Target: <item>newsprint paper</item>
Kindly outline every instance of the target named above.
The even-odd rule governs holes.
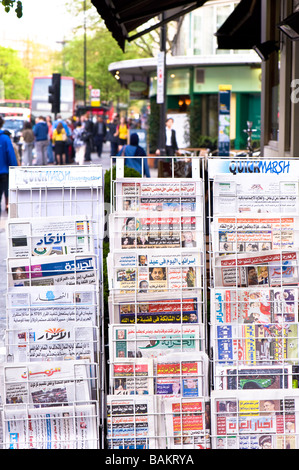
[[[6,334],[7,354],[11,361],[40,361],[74,359],[87,359],[93,362],[97,349],[96,327],[98,311],[96,286],[80,286],[76,289],[72,286],[31,287],[13,288],[7,293],[7,325]]]
[[[153,449],[158,448],[157,445],[155,415],[156,409],[154,396],[136,396],[124,397],[109,395],[107,397],[107,441],[109,449]]]
[[[211,391],[212,449],[298,449],[299,409],[299,397],[298,390],[291,390],[263,390],[255,391],[254,396],[252,391]]]
[[[92,224],[86,216],[74,216],[72,217],[57,217],[18,219],[10,219],[7,226],[8,240],[8,257],[15,258],[22,258],[30,256],[59,255],[66,255],[74,253],[93,253],[92,230]]]

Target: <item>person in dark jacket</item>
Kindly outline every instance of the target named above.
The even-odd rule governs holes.
[[[36,119],[36,123],[33,128],[33,132],[35,136],[35,140],[36,160],[35,165],[41,166],[42,165],[47,165],[48,156],[47,153],[48,143],[49,145],[48,136],[48,126],[45,117],[41,116]]]
[[[0,217],[1,215],[1,202],[3,194],[5,195],[8,191],[8,187],[9,167],[12,166],[18,166],[18,163],[10,137],[3,131],[1,129],[4,123],[3,117],[0,117]]]
[[[106,140],[107,128],[102,116],[98,116],[98,118],[93,130],[94,144],[95,145],[97,150],[98,156],[100,158],[102,154],[103,144]]]
[[[130,137],[130,145],[124,145],[118,153],[117,156],[133,157],[140,156],[146,157],[146,154],[143,148],[139,144],[139,138],[137,133],[132,133]],[[138,171],[142,176],[142,169],[145,176],[150,178],[150,173],[148,165],[147,158],[125,158],[125,166],[132,168]],[[143,165],[141,164],[143,160]]]

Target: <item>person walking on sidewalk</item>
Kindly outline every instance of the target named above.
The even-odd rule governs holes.
[[[36,119],[36,123],[33,128],[33,132],[35,136],[35,140],[36,160],[35,165],[40,166],[47,165],[47,161],[48,157],[47,155],[48,141],[48,127],[45,117],[41,116]]]
[[[62,165],[66,163],[66,145],[67,135],[62,123],[63,122],[59,122],[53,132],[52,139],[54,146],[55,158],[58,165]]]
[[[124,145],[118,153],[117,156],[125,156],[125,166],[132,168],[139,172],[142,176],[143,171],[146,177],[150,177],[150,170],[149,170],[147,158],[129,158],[132,157],[141,156],[145,157],[146,153],[143,148],[139,144],[139,137],[137,133],[132,133],[130,137],[130,145]]]
[[[99,159],[102,155],[103,143],[106,142],[106,138],[107,130],[106,125],[104,121],[102,116],[98,116],[97,122],[95,123],[93,131],[94,140],[94,144],[96,147]]]
[[[80,165],[84,165],[85,153],[86,144],[84,140],[84,137],[85,131],[81,121],[77,121],[79,122],[75,123],[75,128],[73,132],[74,145],[75,153],[75,162]]]
[[[34,145],[34,141],[35,137],[33,132],[31,123],[27,120],[24,124],[23,130],[22,131],[22,135],[24,146],[22,161],[22,165],[25,166],[32,166],[32,162],[33,154],[32,156]]]
[[[0,116],[0,217],[1,215],[1,204],[2,196],[6,193],[8,189],[8,185],[9,167],[12,166],[18,166],[17,158],[16,157],[10,137],[4,133],[2,129],[4,122],[3,118]]]

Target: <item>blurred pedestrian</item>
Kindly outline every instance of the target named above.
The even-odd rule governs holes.
[[[84,135],[85,131],[81,121],[78,121],[75,125],[75,127],[73,133],[74,144],[75,154],[75,162],[80,165],[84,165],[85,154],[85,150],[86,144],[84,140]]]
[[[165,134],[166,142],[165,147],[167,156],[174,156],[179,153],[177,152],[179,151],[176,136],[176,131],[172,128],[173,126],[174,121],[171,117],[166,120],[166,127]]]
[[[107,140],[111,141],[110,142],[110,155],[111,157],[115,157],[117,155],[118,151],[118,135],[117,133],[118,119],[116,116],[110,124],[109,122],[108,130],[109,128]]]
[[[117,155],[120,156],[130,157],[141,156],[145,157],[146,153],[143,148],[139,144],[139,138],[137,133],[132,133],[130,137],[130,144],[123,146]],[[143,174],[147,177],[150,177],[150,172],[149,170],[147,158],[125,158],[125,166],[132,168],[139,172],[142,176]]]
[[[66,143],[67,137],[66,132],[63,126],[62,122],[59,122],[53,132],[52,141],[54,145],[55,158],[58,165],[62,165],[66,163]]]
[[[25,166],[32,166],[33,153],[34,145],[34,141],[35,137],[33,132],[31,123],[28,121],[26,121],[23,128],[22,133],[23,145],[24,145],[22,161],[22,165]]]
[[[0,116],[0,217],[1,215],[1,202],[3,194],[8,194],[9,172],[9,166],[18,166],[17,158],[16,157],[10,137],[6,135],[2,129],[4,122],[3,118]],[[8,210],[8,198],[6,204],[6,210]]]
[[[47,158],[48,136],[48,128],[45,117],[41,116],[36,119],[36,124],[34,125],[33,130],[35,137],[35,142],[36,158],[35,165],[41,166],[47,164]]]
[[[49,143],[47,148],[48,162],[49,163],[54,163],[54,156],[52,140],[53,131],[53,127],[52,120],[51,116],[47,116],[46,119],[46,120],[48,127],[48,137]]]
[[[128,143],[128,139],[129,131],[126,119],[123,115],[120,119],[119,125],[117,127],[116,134],[118,138],[118,142],[119,146],[122,146]]]
[[[106,142],[107,128],[102,116],[98,116],[97,121],[94,126],[93,132],[94,144],[96,147],[97,152],[99,159],[102,155],[103,143]]]
[[[88,112],[84,117],[83,125],[86,133],[86,139],[85,144],[86,142],[85,153],[85,161],[91,161],[91,154],[93,147],[93,123],[89,116]]]

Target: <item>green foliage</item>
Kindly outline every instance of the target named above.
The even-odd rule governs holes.
[[[14,50],[9,48],[4,48],[0,46],[0,80],[2,80],[4,84],[5,94],[6,99],[30,99],[31,82],[29,76],[29,71],[23,66],[21,61],[18,57],[18,53]]]
[[[18,0],[1,0],[1,2],[4,7],[6,13],[9,13],[11,9],[11,8],[15,7],[15,12],[18,18],[20,18],[23,16],[23,12],[22,1]]]
[[[199,147],[198,142],[199,139],[201,134],[201,106],[200,99],[194,99],[190,107],[189,120],[189,130],[190,134],[189,136],[190,146],[194,148],[195,148]]]

